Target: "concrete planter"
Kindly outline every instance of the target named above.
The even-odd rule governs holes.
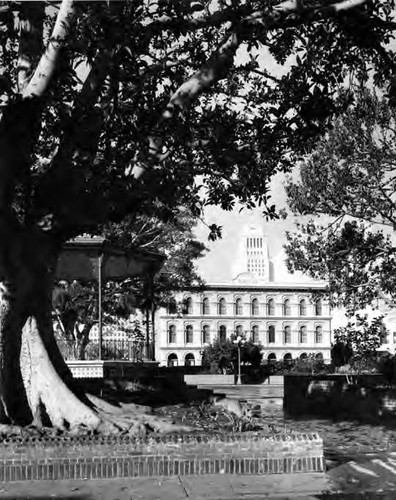
[[[289,375],[285,377],[284,392],[284,408],[287,414],[293,416],[304,415],[314,415],[332,417],[343,415],[352,418],[368,420],[376,420],[388,416],[394,417],[396,413],[396,393],[395,388],[388,387],[381,375],[358,376],[351,385],[345,375],[327,375],[317,376]]]

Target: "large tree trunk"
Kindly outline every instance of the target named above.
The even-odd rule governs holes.
[[[72,376],[60,353],[53,333],[51,313],[51,295],[53,283],[53,271],[56,260],[56,252],[43,233],[36,231],[25,231],[20,229],[9,233],[6,239],[0,240],[0,410],[0,420],[4,423],[23,425],[33,423],[38,426],[51,425],[65,429],[83,425],[93,429],[101,425],[101,418],[86,398],[78,393],[78,389],[74,386]]]

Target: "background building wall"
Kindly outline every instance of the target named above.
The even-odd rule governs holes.
[[[253,340],[262,346],[263,359],[267,359],[270,354],[274,353],[279,361],[288,353],[294,359],[304,354],[321,354],[325,360],[330,360],[331,332],[331,316],[328,304],[322,300],[322,313],[316,316],[315,305],[312,301],[312,293],[319,290],[316,288],[299,290],[283,289],[281,284],[269,291],[254,289],[247,286],[227,289],[211,284],[204,293],[188,292],[175,294],[176,301],[180,306],[176,314],[162,308],[159,314],[157,324],[157,348],[156,359],[163,365],[168,365],[169,354],[176,356],[178,365],[185,365],[186,355],[193,355],[195,364],[200,364],[203,350],[206,343],[212,343],[219,338],[220,327],[226,327],[226,338],[241,332],[248,340],[253,334],[253,327],[258,327],[258,337]],[[182,310],[182,305],[188,297],[192,302],[191,314]],[[268,314],[268,299],[274,299],[275,305],[274,314]],[[275,341],[271,343],[269,336],[269,328],[272,324],[275,328]],[[219,301],[224,297],[226,304],[225,314],[220,314]],[[291,334],[290,342],[286,342],[284,331],[286,326],[290,326]],[[290,300],[290,314],[286,315],[283,306],[286,299]],[[306,302],[306,310],[304,315],[300,314],[300,302],[303,298]],[[306,326],[306,342],[302,342],[299,329]],[[321,343],[315,336],[317,326],[322,328]],[[209,310],[203,310],[203,298],[209,299]],[[242,311],[236,311],[236,299],[241,299]],[[252,299],[258,299],[258,309],[252,310]],[[170,327],[175,328],[175,338],[169,335]],[[208,327],[209,338],[204,338],[204,327]],[[192,327],[192,335],[187,333],[187,327]]]

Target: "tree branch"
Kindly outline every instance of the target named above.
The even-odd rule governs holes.
[[[73,0],[63,0],[54,26],[52,34],[45,51],[41,58],[33,75],[29,83],[24,89],[22,94],[24,98],[36,96],[37,97],[43,96],[47,90],[51,82],[54,73],[61,48],[63,47],[67,38],[75,13],[75,6]]]
[[[44,6],[44,2],[24,2],[21,6],[21,10],[19,16],[19,27],[20,31],[19,48],[19,54],[17,66],[18,91],[22,92],[28,83],[32,75],[34,65],[37,64],[38,59],[43,50],[43,42],[42,38],[43,30],[43,24],[45,11]]]
[[[149,156],[149,160],[151,164],[155,163],[160,157],[163,144],[163,140],[160,135],[155,133],[166,123],[177,116],[181,112],[187,109],[201,94],[215,83],[226,76],[233,63],[233,59],[240,42],[239,38],[236,33],[232,33],[224,40],[206,64],[205,64],[185,82],[179,87],[169,100],[167,105],[155,127],[152,135],[148,138],[149,148],[148,152]],[[147,162],[143,160],[139,166],[133,165],[127,170],[127,174],[131,173],[137,180],[148,167]]]
[[[241,41],[241,36],[233,31],[221,44],[215,53],[206,64],[178,88],[169,101],[158,122],[148,140],[148,159],[137,158],[126,170],[126,175],[131,175],[138,180],[145,171],[154,164],[162,161],[168,156],[162,154],[163,138],[157,133],[164,124],[175,118],[177,114],[186,109],[205,91],[218,81],[225,77],[232,66],[235,53]],[[348,10],[365,4],[368,0],[340,0],[330,4],[324,0],[309,6],[305,6],[303,0],[288,0],[275,6],[271,12],[258,12],[246,17],[242,17],[238,23],[240,26],[259,21],[269,30],[283,25],[285,17],[292,15],[302,15],[297,24],[304,22],[306,14],[320,12],[325,16],[330,15],[344,10]],[[201,26],[205,19],[207,23],[215,22],[220,24],[229,19],[229,13],[227,9],[221,13],[203,18],[196,24]],[[170,22],[168,17],[165,22]],[[235,21],[235,17],[231,20]]]

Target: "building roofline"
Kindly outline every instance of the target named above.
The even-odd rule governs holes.
[[[199,290],[222,289],[230,289],[263,290],[284,290],[289,289],[304,290],[308,289],[319,290],[325,290],[328,286],[328,282],[299,283],[283,282],[251,283],[236,283],[228,282],[216,283],[206,283],[200,286],[194,286],[186,288],[186,290]]]

